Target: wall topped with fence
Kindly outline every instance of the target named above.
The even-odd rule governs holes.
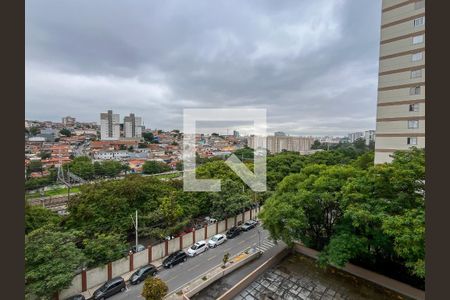
[[[85,292],[102,284],[106,281],[117,276],[124,276],[125,280],[129,279],[125,275],[129,275],[135,270],[150,263],[154,263],[157,267],[161,259],[175,252],[189,247],[197,241],[210,238],[216,234],[225,232],[230,228],[250,219],[255,218],[260,211],[257,209],[252,209],[243,213],[212,224],[206,225],[199,229],[175,238],[171,240],[167,240],[157,245],[150,245],[144,250],[137,253],[131,254],[124,258],[111,262],[104,266],[82,271],[81,273],[75,276],[70,287],[60,292],[58,298],[62,300],[68,297]]]

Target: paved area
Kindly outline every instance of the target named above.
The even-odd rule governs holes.
[[[287,257],[278,265],[267,271],[259,277],[238,295],[233,300],[249,300],[284,299],[288,300],[292,299],[313,300],[338,300],[342,299],[369,300],[408,299],[403,296],[359,278],[342,271],[332,268],[326,269],[322,269],[316,266],[315,261],[300,254],[292,254]]]
[[[262,275],[258,280],[254,282],[236,297],[233,299],[237,300],[270,299],[293,299],[316,299],[327,300],[350,299],[350,298],[339,293],[333,289],[325,286],[308,278],[299,278],[277,270],[270,270]]]
[[[261,244],[261,250],[265,251],[270,249],[273,244],[267,240],[269,234],[259,226],[258,227],[247,232],[244,232],[236,238],[228,240],[223,244],[216,248],[210,249],[196,257],[190,258],[184,263],[178,265],[170,269],[165,269],[160,271],[157,276],[166,282],[169,288],[169,292],[174,291],[193,279],[203,274],[209,270],[217,266],[222,264],[223,255],[227,252],[232,256],[240,252],[249,247],[257,247],[259,244],[259,239],[258,230],[260,230]],[[110,298],[112,300],[139,299],[144,299],[140,294],[142,291],[143,283],[133,286],[128,286],[127,291],[118,294]]]

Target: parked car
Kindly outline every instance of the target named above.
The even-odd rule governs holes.
[[[142,251],[146,250],[145,249],[145,246],[144,246],[140,244],[133,246],[131,249],[132,252],[135,253]]]
[[[206,251],[208,249],[206,241],[202,240],[197,242],[187,250],[187,255],[192,257],[202,253]]]
[[[208,245],[210,248],[214,248],[222,244],[227,240],[225,235],[223,234],[216,234],[208,241]]]
[[[217,219],[216,219],[209,217],[205,217],[205,219],[204,219],[207,224],[213,224],[217,222]]]
[[[247,231],[252,229],[256,227],[257,223],[257,222],[253,220],[249,220],[247,221],[239,227],[244,231]]]
[[[180,250],[171,254],[165,259],[163,261],[163,263],[162,263],[165,268],[171,268],[176,265],[187,260],[187,255],[184,251]]]
[[[66,300],[85,300],[85,297],[83,295],[79,294],[77,295],[75,295],[65,299]]]
[[[134,285],[135,284],[137,284],[143,281],[148,277],[151,276],[155,276],[157,273],[157,269],[154,265],[150,264],[149,264],[138,269],[130,278],[130,283]]]
[[[240,227],[233,226],[235,227],[230,228],[226,234],[226,238],[229,239],[231,239],[239,235],[241,232],[242,231]]]
[[[126,290],[126,285],[124,279],[121,277],[116,277],[104,283],[99,289],[98,289],[94,292],[93,297],[94,300],[102,300],[112,296],[120,292],[122,292]]]

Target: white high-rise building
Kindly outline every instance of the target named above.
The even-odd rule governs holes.
[[[118,114],[113,114],[112,110],[108,110],[108,112],[106,113],[101,113],[100,116],[100,126],[101,140],[119,140],[120,138],[120,115]]]
[[[133,112],[129,114],[131,115],[124,117],[124,134],[125,138],[138,138],[142,137],[142,118],[140,117],[136,117]]]
[[[378,92],[377,117],[375,149],[375,163],[391,162],[393,153],[397,150],[406,150],[412,147],[425,148],[425,106],[426,101],[425,90],[425,5],[425,0],[382,0],[381,36],[380,47]]]

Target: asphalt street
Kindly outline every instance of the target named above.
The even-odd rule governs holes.
[[[159,272],[157,276],[166,282],[169,288],[169,292],[176,290],[195,278],[207,272],[211,269],[222,264],[223,255],[227,252],[232,256],[239,253],[249,247],[259,247],[259,242],[258,231],[260,231],[261,243],[260,250],[267,251],[276,246],[272,241],[268,240],[269,233],[259,226],[258,227],[247,232],[243,232],[237,237],[228,240],[223,244],[216,248],[210,249],[203,253],[195,257],[190,258],[185,262],[173,267],[172,269],[164,269]],[[129,299],[144,299],[141,295],[143,283],[136,285],[129,285],[126,291],[115,295],[108,299],[114,300]]]

